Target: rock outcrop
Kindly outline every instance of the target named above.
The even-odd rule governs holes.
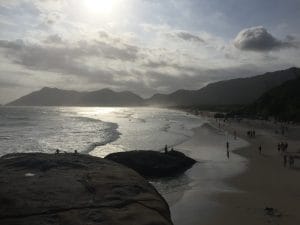
[[[0,159],[0,224],[11,225],[98,225],[132,225],[136,224],[141,225],[171,225],[170,213],[168,205],[165,201],[158,193],[152,185],[134,171],[116,163],[106,160],[86,155],[72,154],[57,154],[53,155],[38,153],[32,153],[28,154],[12,154],[4,156]]]
[[[105,157],[105,158],[116,162],[124,165],[136,171],[140,174],[145,177],[164,177],[173,176],[183,172],[188,169],[193,165],[194,165],[196,161],[186,156],[182,153],[177,151],[168,151],[167,153],[163,153],[155,151],[129,151],[125,152],[113,153]]]

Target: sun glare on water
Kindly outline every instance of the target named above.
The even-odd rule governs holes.
[[[85,6],[90,13],[101,14],[111,14],[113,11],[115,7],[118,0],[85,0]]]

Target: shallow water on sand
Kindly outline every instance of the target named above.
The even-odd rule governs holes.
[[[247,146],[247,142],[238,138],[237,139],[214,127],[208,124],[204,124],[202,127],[195,129],[195,135],[189,140],[177,147],[182,151],[198,161],[198,163],[185,173],[185,175],[189,181],[186,186],[183,192],[179,191],[176,197],[176,193],[166,194],[165,197],[171,204],[172,217],[175,225],[180,224],[191,225],[198,224],[196,225],[206,224],[210,219],[218,208],[218,204],[212,200],[211,196],[216,193],[238,191],[229,186],[224,183],[224,179],[235,175],[242,172],[246,167],[247,163],[246,159],[231,152],[235,149]],[[229,159],[227,154],[226,145],[227,140],[229,143]],[[174,202],[174,195],[176,200]]]

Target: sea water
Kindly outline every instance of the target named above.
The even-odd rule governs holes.
[[[65,152],[72,152],[76,151],[101,157],[113,152],[133,150],[161,150],[166,144],[172,146],[182,142],[193,135],[192,128],[199,126],[204,122],[201,118],[178,111],[165,109],[149,108],[107,108],[85,107],[0,107],[0,155],[17,152],[36,152],[53,153],[58,149]]]

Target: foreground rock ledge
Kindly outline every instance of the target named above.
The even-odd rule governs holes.
[[[105,157],[105,158],[116,162],[124,165],[136,171],[143,176],[148,178],[165,177],[174,176],[179,174],[185,171],[194,165],[196,161],[186,156],[182,153],[177,151],[169,151],[165,153],[154,151],[146,151],[140,150],[142,151],[131,151],[125,152],[113,153]]]
[[[92,225],[100,224],[111,225],[136,225],[168,225],[172,224],[170,217],[169,207],[165,201],[158,193],[152,185],[134,171],[123,166],[110,161],[86,155],[70,154],[60,154],[54,155],[35,153],[30,154],[13,154],[0,157],[0,224],[11,225]]]

